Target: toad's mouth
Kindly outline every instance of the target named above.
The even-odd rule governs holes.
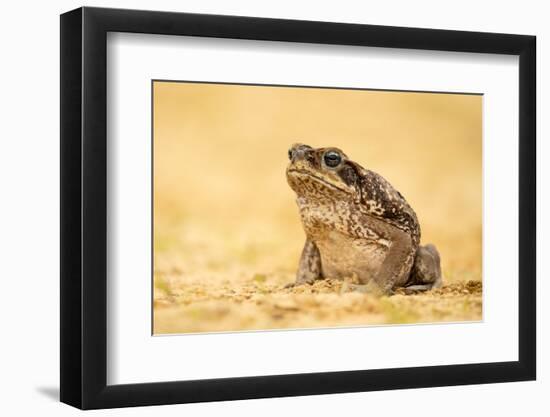
[[[288,170],[289,174],[293,173],[295,174],[304,175],[333,189],[342,192],[349,195],[349,191],[332,183],[327,181],[321,177],[318,176],[306,170],[296,169],[293,168]]]

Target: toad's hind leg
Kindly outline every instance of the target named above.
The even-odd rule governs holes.
[[[442,276],[440,262],[440,256],[438,251],[434,245],[430,244],[418,248],[408,284],[404,289],[409,292],[424,291],[434,288],[438,288],[442,286]]]

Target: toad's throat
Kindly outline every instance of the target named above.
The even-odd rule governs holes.
[[[349,191],[323,179],[323,178],[311,173],[311,172],[305,170],[295,169],[289,169],[288,172],[289,174],[293,173],[306,176],[327,186],[335,190],[337,190],[346,194],[349,194]]]

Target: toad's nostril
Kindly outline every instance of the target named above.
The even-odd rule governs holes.
[[[298,143],[297,143],[293,145],[292,146],[289,151],[289,159],[294,162],[295,161],[301,160],[305,159],[305,158],[307,154],[312,148],[309,146],[304,144]]]
[[[303,159],[305,155],[305,150],[302,148],[300,148],[294,151],[294,159]]]

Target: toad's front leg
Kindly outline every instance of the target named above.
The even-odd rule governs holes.
[[[288,284],[286,288],[292,287],[305,284],[311,284],[316,280],[322,278],[322,269],[320,252],[314,242],[307,238],[300,259],[295,283]]]
[[[412,235],[392,226],[389,230],[391,245],[381,266],[374,280],[385,294],[391,294],[395,288],[403,286],[408,280],[415,257],[417,246],[413,244]]]

